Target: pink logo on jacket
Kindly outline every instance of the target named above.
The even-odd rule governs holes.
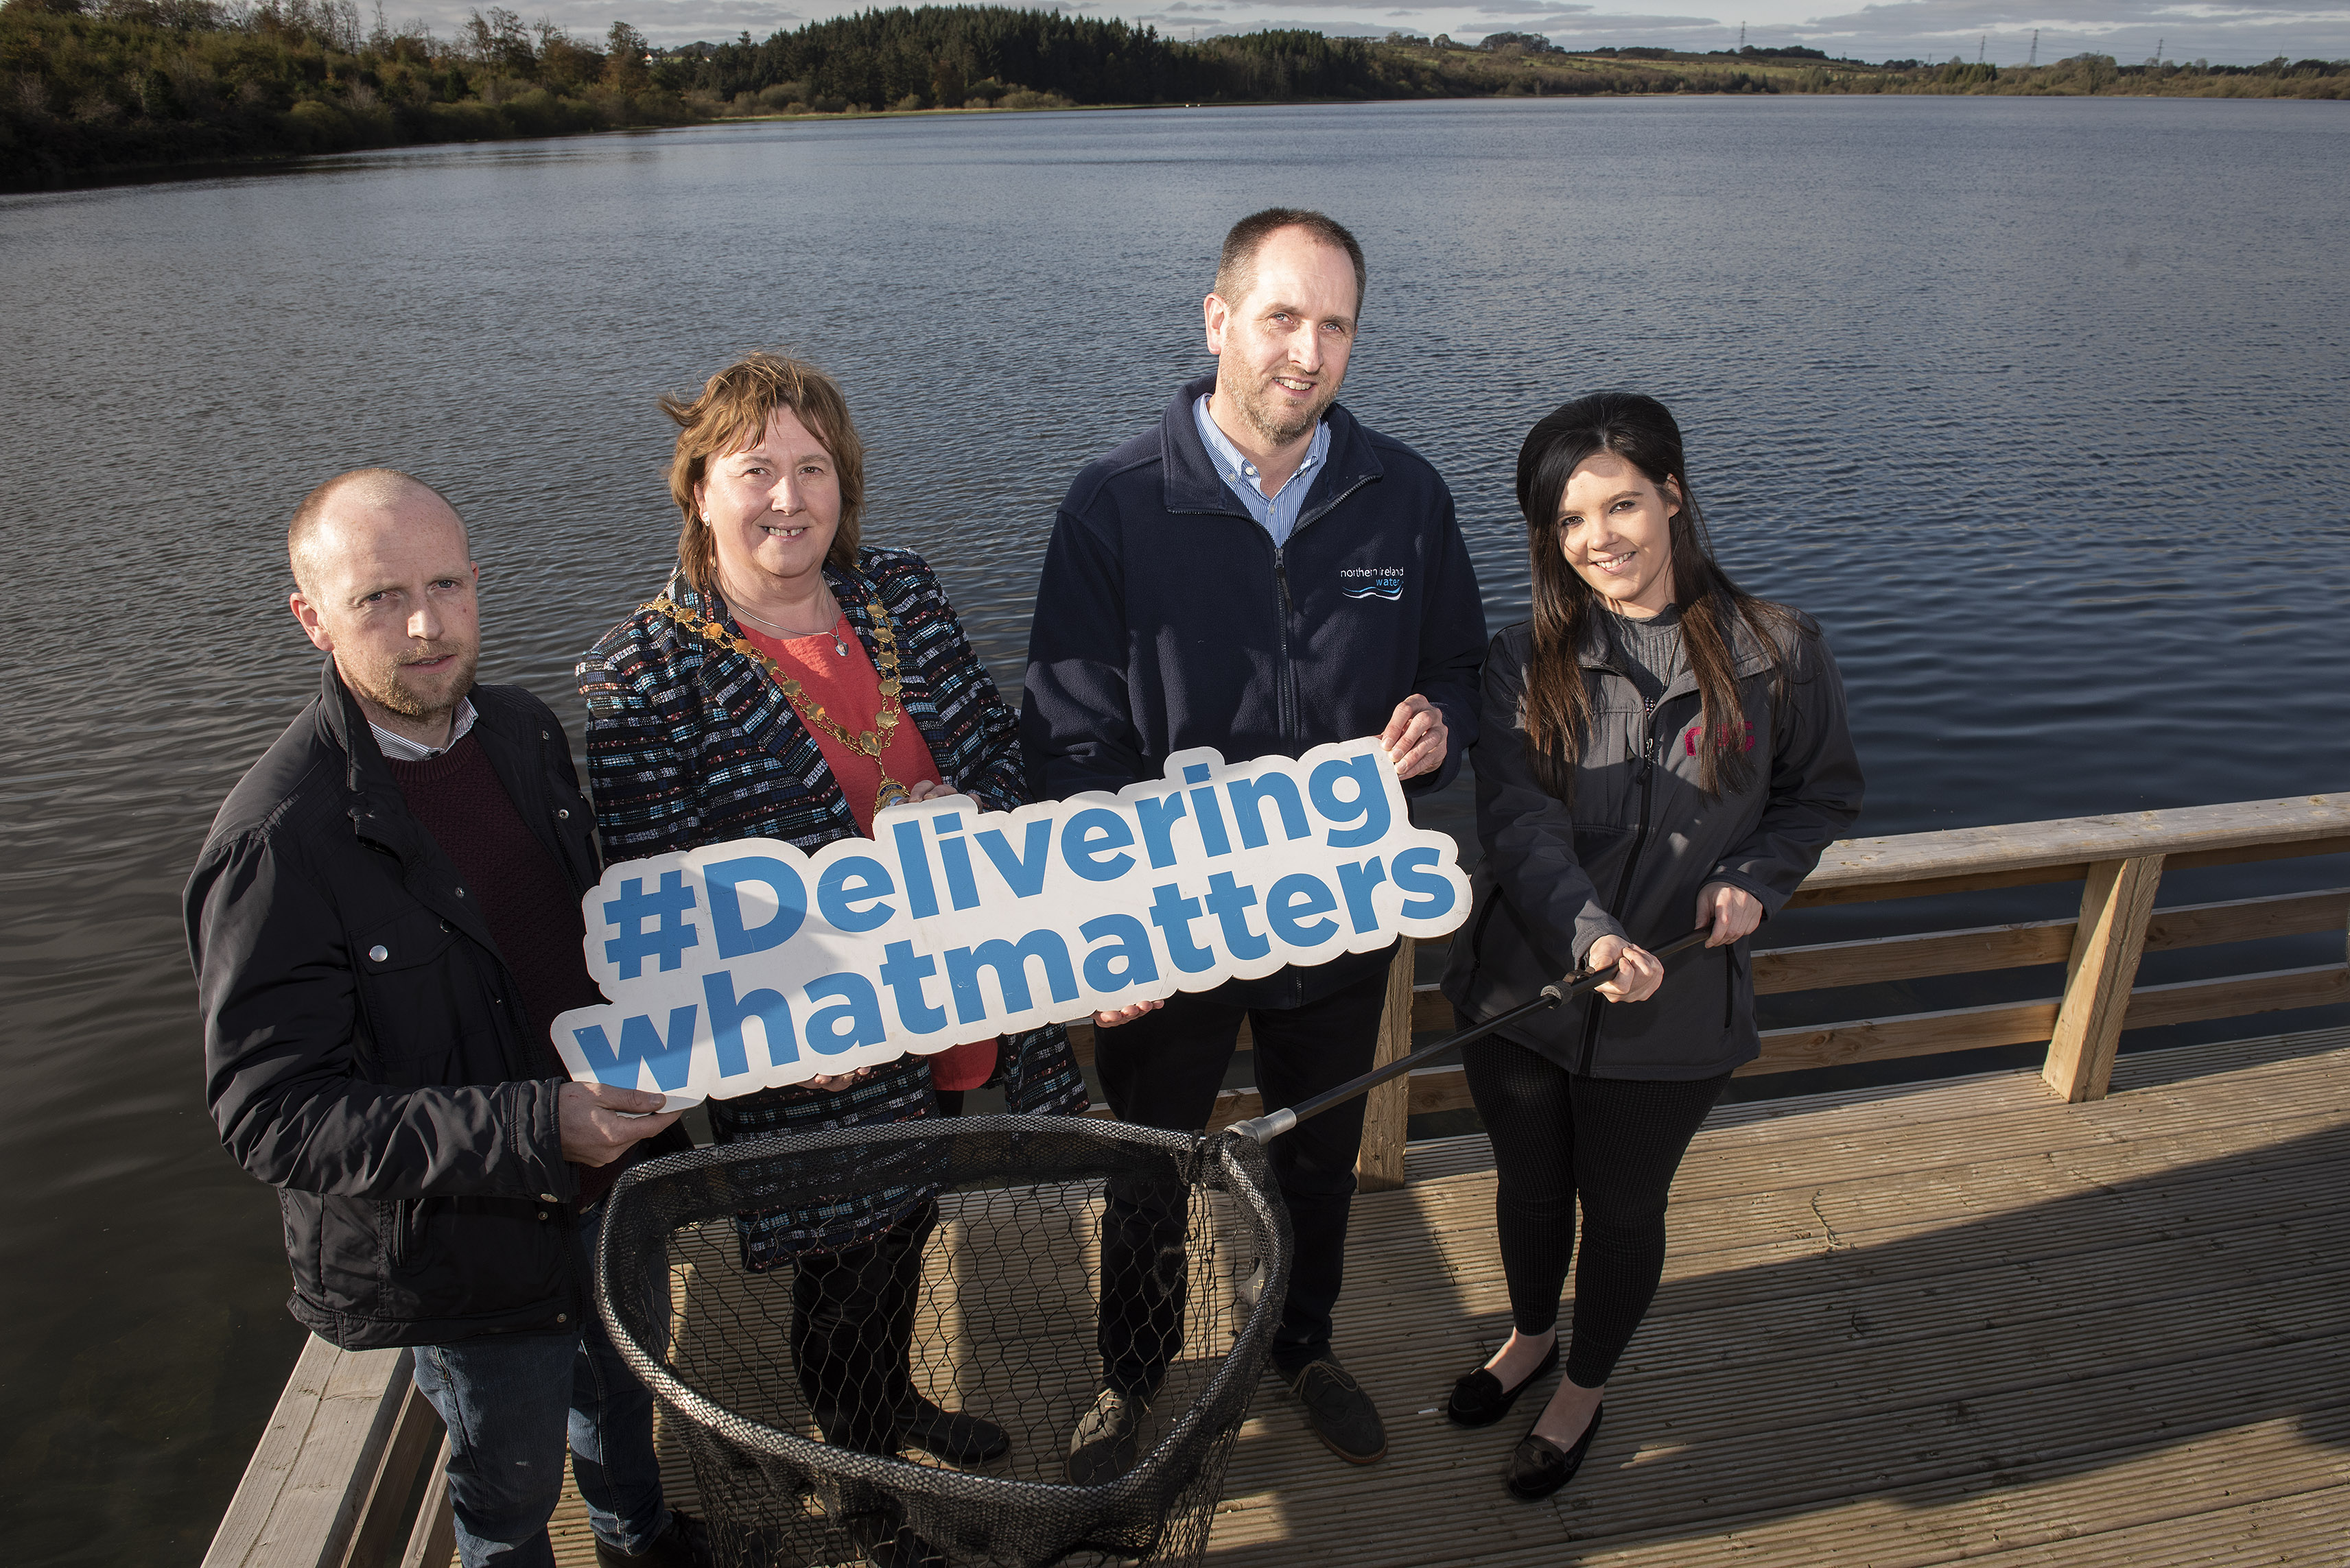
[[[1754,747],[1753,722],[1750,720],[1744,722],[1740,731],[1717,726],[1713,735],[1713,744],[1716,750],[1727,750],[1733,739],[1742,737],[1738,750],[1750,753]],[[1700,744],[1706,735],[1707,727],[1701,723],[1690,726],[1683,735],[1685,755],[1697,756]]]

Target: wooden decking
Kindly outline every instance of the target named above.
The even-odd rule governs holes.
[[[2048,1565],[2345,1564],[2350,1552],[2350,1029],[2124,1056],[2106,1100],[2064,1105],[2032,1070],[1723,1107],[1699,1137],[1673,1192],[1671,1251],[1662,1291],[1613,1386],[1602,1435],[1578,1481],[1549,1504],[1520,1505],[1501,1491],[1497,1473],[1523,1421],[1477,1433],[1451,1428],[1436,1410],[1450,1383],[1508,1331],[1503,1281],[1492,1238],[1492,1170],[1482,1138],[1412,1144],[1407,1186],[1357,1199],[1338,1346],[1386,1413],[1392,1446],[1383,1464],[1356,1470],[1319,1448],[1275,1384],[1265,1383],[1234,1455],[1209,1557],[1214,1564],[1588,1564],[1760,1568],[1814,1563]],[[566,1566],[594,1562],[577,1499],[567,1499],[556,1536]],[[691,1476],[672,1465],[673,1494],[691,1506]]]

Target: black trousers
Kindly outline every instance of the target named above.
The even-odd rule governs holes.
[[[835,1252],[803,1254],[795,1261],[790,1344],[801,1390],[827,1442],[879,1456],[895,1452],[913,1399],[909,1364],[923,1248],[938,1217],[934,1200],[926,1199],[875,1239]]]
[[[1110,1105],[1123,1121],[1168,1129],[1195,1132],[1206,1127],[1245,1016],[1252,1029],[1256,1081],[1267,1110],[1284,1107],[1371,1067],[1388,983],[1383,970],[1320,1000],[1290,1009],[1245,1009],[1180,992],[1141,1020],[1097,1033],[1096,1065]],[[1098,1338],[1105,1384],[1130,1396],[1150,1397],[1182,1345],[1187,1272],[1184,1247],[1188,1191],[1178,1184],[1119,1178],[1110,1181],[1102,1226],[1102,1280]],[[1359,1096],[1304,1123],[1269,1146],[1269,1160],[1295,1225],[1295,1246],[1292,1277],[1271,1355],[1285,1378],[1329,1348],[1333,1309],[1342,1285],[1345,1241],[1364,1116]]]
[[[1697,1081],[1614,1080],[1577,1076],[1520,1044],[1490,1036],[1463,1047],[1464,1074],[1494,1148],[1497,1178],[1496,1226],[1515,1327],[1530,1336],[1554,1328],[1571,1258],[1576,1266],[1573,1330],[1565,1363],[1567,1377],[1586,1389],[1604,1386],[1638,1328],[1660,1282],[1665,1251],[1667,1192],[1690,1142],[1729,1082],[1729,1074]],[[1575,1253],[1577,1199],[1584,1221],[1580,1254]]]

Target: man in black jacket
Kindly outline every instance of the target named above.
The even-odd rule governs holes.
[[[1024,683],[1022,742],[1038,794],[1056,798],[1159,778],[1170,753],[1211,745],[1233,761],[1378,733],[1410,796],[1448,784],[1476,733],[1476,675],[1486,639],[1479,592],[1446,486],[1430,465],[1403,444],[1365,428],[1335,401],[1354,341],[1365,274],[1354,236],[1322,213],[1274,208],[1243,220],[1227,236],[1204,320],[1216,373],[1182,388],[1158,424],[1083,471],[1060,508],[1043,572]],[[1204,1127],[1246,1017],[1265,1106],[1284,1106],[1370,1067],[1384,1002],[1388,949],[1099,1016],[1096,1061],[1107,1098],[1122,1119],[1189,1131]],[[1322,1440],[1344,1459],[1370,1464],[1386,1451],[1378,1409],[1330,1348],[1363,1112],[1357,1098],[1275,1140],[1271,1159],[1296,1227],[1296,1262],[1272,1356]],[[1118,1474],[1132,1461],[1139,1422],[1183,1334],[1180,1193],[1114,1183],[1104,1220],[1100,1338],[1104,1386],[1070,1440],[1069,1476],[1083,1484]]]
[[[450,1428],[449,1485],[463,1563],[553,1565],[546,1525],[560,1496],[566,1435],[604,1563],[682,1564],[704,1559],[699,1523],[664,1506],[652,1446],[650,1398],[607,1342],[591,1302],[591,1251],[610,1180],[676,1121],[655,1094],[569,1082],[548,1038],[556,1013],[599,999],[585,966],[580,900],[601,873],[591,824],[559,722],[523,689],[476,685],[476,576],[461,519],[438,493],[402,473],[367,469],[328,482],[304,501],[288,531],[296,616],[327,660],[320,692],[231,793],[216,818],[184,896],[206,1034],[206,1095],[224,1144],[249,1171],[279,1189],[296,1320],[339,1347],[415,1346],[415,1379]]]

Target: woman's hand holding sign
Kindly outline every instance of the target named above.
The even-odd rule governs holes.
[[[1442,764],[1448,749],[1448,734],[1441,711],[1422,695],[1413,694],[1398,705],[1379,739],[1399,779],[1408,779],[1433,771]]]

